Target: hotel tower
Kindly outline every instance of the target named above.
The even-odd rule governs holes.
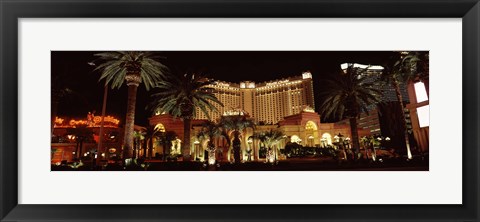
[[[210,112],[209,114],[212,120],[219,119],[221,115],[231,115],[240,110],[247,112],[257,123],[276,124],[285,117],[297,114],[307,107],[314,108],[314,97],[312,77],[311,72],[304,72],[302,75],[289,78],[258,83],[247,81],[240,82],[239,84],[220,81],[217,81],[208,87],[213,89],[214,95],[225,105],[222,107],[215,103],[220,112]],[[207,119],[207,116],[197,108],[195,119]]]

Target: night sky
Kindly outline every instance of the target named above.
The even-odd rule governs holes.
[[[316,110],[321,102],[319,96],[322,86],[322,79],[329,75],[340,73],[340,64],[346,62],[376,65],[382,65],[389,61],[395,52],[357,52],[339,51],[335,52],[293,51],[196,51],[170,51],[168,52],[157,52],[166,58],[160,61],[168,66],[173,72],[191,72],[200,73],[214,79],[237,83],[244,80],[259,82],[299,75],[305,71],[311,71],[314,81]],[[60,102],[58,109],[58,116],[85,118],[88,112],[95,110],[97,115],[101,115],[101,110],[103,98],[103,83],[98,82],[100,75],[99,71],[93,72],[94,67],[88,64],[96,59],[93,51],[55,51],[51,53],[52,79],[59,77],[65,85],[77,93]],[[107,105],[107,115],[111,115],[120,119],[122,124],[125,120],[127,97],[127,88],[125,84],[119,89],[109,89]],[[150,96],[156,89],[147,92],[142,84],[138,89],[136,111],[135,124],[146,126],[151,112],[145,108],[150,101]]]

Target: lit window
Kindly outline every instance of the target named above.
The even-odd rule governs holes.
[[[420,127],[428,127],[429,125],[429,105],[425,105],[427,106],[418,107],[417,110],[417,111],[419,122]]]
[[[428,99],[428,98],[425,86],[423,82],[418,82],[414,84],[415,92],[417,100],[417,104],[418,103],[429,100]]]

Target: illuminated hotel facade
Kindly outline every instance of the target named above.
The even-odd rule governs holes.
[[[230,83],[221,81],[217,81],[208,87],[213,89],[214,95],[223,103],[223,107],[215,103],[215,105],[219,112],[210,112],[209,114],[212,120],[218,119],[223,115],[227,115],[232,110],[240,109],[248,113],[251,118],[253,118],[256,123],[275,124],[282,120],[284,117],[294,115],[299,113],[306,107],[315,107],[314,98],[312,74],[309,72],[304,72],[301,76],[297,76],[284,79],[258,83],[247,81],[236,83]],[[208,119],[206,115],[197,107],[195,119]]]
[[[314,96],[312,74],[309,72],[305,72],[301,75],[284,79],[258,83],[247,81],[240,82],[240,84],[217,81],[208,87],[213,89],[214,94],[225,106],[215,105],[220,112],[210,112],[209,115],[212,121],[218,121],[224,116],[234,116],[238,115],[245,116],[256,123],[255,129],[251,128],[246,129],[241,132],[241,161],[263,161],[259,153],[260,141],[251,139],[255,132],[263,132],[271,130],[279,130],[285,135],[285,139],[281,141],[276,145],[278,149],[283,149],[288,142],[295,143],[308,147],[324,147],[335,143],[335,136],[340,134],[347,138],[351,137],[350,127],[333,123],[321,123],[319,114],[314,111]],[[149,118],[150,125],[154,126],[163,132],[174,131],[178,138],[171,143],[172,147],[169,152],[179,154],[184,132],[182,120],[178,118],[174,118],[168,114],[157,114]],[[194,160],[205,160],[205,151],[208,140],[203,140],[197,136],[202,128],[202,124],[209,118],[197,108],[195,117],[193,121],[190,142],[190,152]],[[232,161],[232,150],[224,138],[217,138],[214,143],[216,148],[215,155],[217,161]],[[368,130],[358,129],[361,136],[369,134]],[[154,153],[162,153],[162,147],[155,147]],[[279,159],[287,158],[277,153]]]

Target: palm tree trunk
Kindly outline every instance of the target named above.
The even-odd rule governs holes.
[[[133,145],[133,156],[132,154],[133,159],[136,159],[136,152],[138,143],[136,138],[134,138]]]
[[[241,142],[239,138],[239,133],[237,132],[235,132],[233,144],[234,156],[234,160],[235,164],[239,164],[240,162],[240,156]]]
[[[135,111],[136,99],[137,89],[138,85],[132,84],[128,86],[128,96],[127,111],[125,125],[125,131],[123,147],[123,158],[126,159],[131,158],[133,155],[133,139],[134,125]]]
[[[145,136],[144,141],[143,146],[144,144],[143,151],[143,158],[146,159],[147,155],[147,146],[148,138],[146,137]]]
[[[401,120],[403,124],[405,130],[404,131],[404,136],[406,145],[407,153],[407,157],[408,159],[412,159],[412,156],[410,148],[409,138],[407,126],[404,112],[404,108],[403,99],[401,94],[399,85],[397,81],[393,79],[392,83],[396,93],[397,99],[399,101],[401,110],[400,115],[401,113]]]
[[[79,159],[79,150],[78,152],[79,146],[79,142],[77,138],[76,142],[75,153],[75,158]]]
[[[166,159],[166,157],[167,153],[166,155],[167,148],[167,144],[166,140],[165,142],[166,138],[163,143],[163,156],[162,154],[163,158],[162,158],[164,162]]]
[[[107,151],[103,149],[104,133],[104,121],[106,110],[106,105],[108,93],[108,87],[106,84],[104,87],[104,95],[103,99],[102,110],[101,125],[99,131],[99,141],[97,151],[97,153],[100,155],[96,160],[98,166],[100,163],[101,157],[100,157],[102,153],[105,153],[105,158],[107,154]]]
[[[59,102],[57,101],[52,101],[51,110],[52,110],[51,113],[51,137],[53,137],[54,133],[54,127],[57,113],[58,107]]]
[[[352,144],[355,149],[355,152],[358,156],[359,151],[359,147],[360,147],[359,143],[358,128],[357,123],[357,119],[356,117],[353,117],[349,118],[349,119],[351,130],[352,140]],[[355,159],[357,158],[359,157],[355,157]]]
[[[81,139],[79,143],[79,159],[81,159],[82,155],[83,141],[83,139]]]
[[[190,149],[190,143],[191,125],[191,120],[190,118],[186,118],[182,121],[184,121],[184,139],[182,149],[183,161],[189,161],[191,160]]]
[[[152,158],[153,148],[153,137],[150,137],[149,144],[149,155],[147,155],[151,158],[150,159]]]

